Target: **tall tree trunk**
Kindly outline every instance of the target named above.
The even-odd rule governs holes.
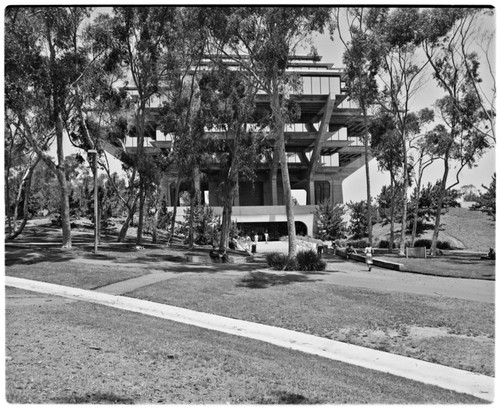
[[[124,242],[126,238],[127,232],[131,222],[133,219],[136,209],[136,205],[138,197],[136,196],[131,206],[127,204],[127,217],[125,221],[120,230],[118,237],[117,242]]]
[[[408,162],[407,157],[406,146],[405,141],[403,136],[403,172],[402,200],[402,210],[401,233],[401,239],[399,249],[399,256],[405,256],[406,238],[406,234],[407,202],[408,176]]]
[[[389,249],[391,253],[394,247],[395,222],[394,218],[395,208],[395,200],[396,196],[395,192],[394,173],[390,172],[391,195],[390,219],[390,230],[389,245]]]
[[[192,182],[193,186],[192,191],[190,206],[189,226],[188,235],[188,242],[189,248],[194,248],[194,217],[195,209],[199,206],[200,202],[200,174],[199,169],[196,164],[193,171],[193,178]]]
[[[177,204],[179,199],[180,179],[179,175],[177,175],[175,194],[173,205],[173,212],[171,222],[170,232],[168,241],[168,245],[171,245],[173,240],[175,227],[177,211]]]
[[[222,252],[228,247],[230,226],[231,226],[232,207],[236,191],[238,187],[239,159],[238,155],[239,149],[239,144],[240,134],[238,130],[232,135],[233,143],[233,153],[231,158],[231,162],[226,181],[224,192],[224,203],[222,219],[221,234],[219,247]]]
[[[431,246],[431,255],[436,255],[437,249],[437,243],[439,235],[440,225],[440,220],[444,199],[446,192],[446,187],[447,179],[449,172],[449,149],[447,149],[444,160],[444,170],[442,179],[440,185],[435,220],[435,224],[434,229]]]
[[[157,243],[158,239],[158,211],[157,209],[152,217],[152,227],[151,225],[152,233],[152,243],[155,244]]]
[[[36,159],[30,166],[23,178],[22,182],[19,188],[18,197],[16,200],[16,206],[14,218],[15,228],[11,230],[5,239],[8,240],[13,240],[20,234],[21,234],[26,224],[28,219],[29,207],[29,201],[31,186],[32,177],[34,170],[38,164],[41,159],[41,157],[37,155]],[[24,193],[23,214],[23,219],[20,225],[21,226],[17,226],[18,208],[22,192]]]
[[[144,177],[144,166],[145,155],[143,154],[144,148],[145,120],[146,111],[145,113],[146,102],[147,102],[145,98],[140,98],[139,106],[136,114],[137,134],[137,150],[135,160],[136,166],[140,167],[139,168],[139,215],[136,244],[139,246],[142,244],[144,217],[145,195],[145,189],[146,189]],[[140,92],[141,97],[144,92]]]
[[[63,240],[62,247],[65,248],[71,248],[72,246],[69,198],[69,190],[68,181],[66,180],[64,152],[63,147],[63,121],[61,112],[58,112],[56,120],[56,130],[57,152],[58,164],[56,177],[58,178],[61,190],[61,216]]]
[[[366,107],[363,106],[364,139],[365,167],[366,180],[367,198],[367,213],[368,235],[368,240],[371,247],[373,243],[372,230],[373,232],[372,223],[372,213],[371,184],[369,166],[369,148],[367,116]]]
[[[219,248],[222,252],[228,247],[229,237],[229,232],[231,223],[232,207],[232,203],[235,193],[237,184],[229,175],[227,182],[229,186],[226,188],[224,201],[221,228],[221,235],[220,239]]]
[[[144,218],[145,196],[145,191],[144,180],[141,175],[140,177],[139,194],[139,215],[137,231],[136,245],[140,246],[142,244],[143,232]]]
[[[276,79],[274,79],[273,94],[271,98],[272,105],[271,106],[275,121],[276,132],[277,134],[275,149],[278,152],[282,177],[282,181],[287,220],[288,236],[288,252],[289,256],[295,256],[296,252],[296,236],[295,223],[293,209],[293,200],[291,192],[291,187],[286,154],[284,135],[285,123],[279,101],[279,96]]]
[[[420,172],[419,174],[416,187],[416,195],[414,204],[413,221],[412,231],[411,242],[411,246],[414,246],[415,238],[416,240],[417,226],[418,218],[419,202],[421,185],[422,175]],[[421,160],[420,162],[420,167],[421,165]]]

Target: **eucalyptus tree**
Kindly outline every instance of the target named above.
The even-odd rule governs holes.
[[[363,117],[363,133],[362,137],[365,154],[365,171],[367,191],[367,215],[368,237],[370,245],[372,245],[372,202],[369,163],[370,153],[369,149],[370,143],[370,138],[368,130],[369,110],[377,101],[378,91],[377,77],[381,62],[380,45],[377,36],[368,28],[374,25],[374,21],[385,16],[383,10],[377,8],[349,7],[344,9],[350,38],[345,40],[340,25],[341,17],[339,8],[337,12],[338,33],[345,48],[343,59],[345,66],[345,81],[349,97],[356,102],[360,109]]]
[[[153,96],[159,94],[164,75],[168,72],[169,66],[165,63],[164,58],[177,34],[173,28],[177,17],[177,8],[160,6],[156,7],[144,7],[114,7],[109,21],[114,39],[110,44],[113,53],[116,57],[116,62],[127,66],[129,73],[129,80],[133,89],[128,93],[134,108],[133,123],[128,129],[137,139],[136,151],[130,159],[132,169],[129,186],[134,186],[138,174],[138,190],[139,212],[137,235],[137,244],[141,244],[143,227],[146,190],[148,182],[147,177],[149,165],[148,158],[144,154],[145,140],[147,133],[148,103]],[[118,239],[123,240],[127,229],[135,211],[135,206],[131,206],[125,223]],[[124,87],[130,83],[126,82]]]
[[[159,120],[160,128],[164,134],[170,134],[173,138],[172,148],[169,153],[169,159],[173,165],[171,169],[175,172],[176,186],[173,201],[174,206],[169,237],[169,244],[173,239],[181,182],[187,179],[189,185],[190,205],[188,228],[188,243],[190,247],[194,245],[194,208],[201,203],[200,182],[201,178],[200,167],[206,158],[207,146],[207,141],[205,137],[205,123],[207,119],[201,109],[200,90],[199,82],[206,65],[204,61],[206,54],[207,37],[204,29],[203,16],[200,8],[178,8],[175,27],[176,35],[172,40],[169,51],[164,61],[168,67],[168,71],[165,75],[168,86],[165,99],[159,113]]]
[[[419,11],[415,8],[398,8],[385,11],[378,19],[370,23],[370,27],[378,37],[381,44],[382,70],[381,80],[384,87],[379,102],[385,111],[391,114],[395,121],[398,139],[402,150],[402,181],[403,203],[401,228],[402,238],[400,245],[400,254],[403,255],[405,251],[405,238],[407,214],[407,199],[409,183],[409,163],[408,159],[409,141],[411,136],[410,107],[413,98],[423,85],[424,78],[423,73],[428,62],[418,60],[417,47],[414,43],[419,32],[420,26]]]
[[[437,84],[450,98],[456,98],[456,87],[467,79],[469,88],[469,94],[479,104],[477,116],[470,118],[465,115],[462,119],[468,122],[468,126],[489,140],[490,144],[495,142],[496,108],[495,104],[496,94],[496,81],[491,59],[494,36],[494,31],[490,30],[488,22],[493,20],[494,12],[491,8],[432,8],[423,10],[421,14],[420,33],[415,43],[421,45],[432,69]],[[452,81],[446,72],[455,71],[458,79]],[[459,103],[457,109],[460,115]]]
[[[477,52],[468,49],[471,37],[475,32],[473,28],[481,14],[481,9],[436,9],[423,12],[420,21],[421,37],[416,41],[421,43],[438,86],[445,91],[445,96],[436,102],[438,111],[444,124],[438,125],[430,136],[435,154],[443,160],[443,174],[441,178],[436,215],[436,220],[431,249],[432,255],[436,252],[442,206],[447,191],[458,185],[461,171],[466,167],[473,167],[476,162],[495,140],[494,133],[495,111],[487,107],[491,105],[479,90],[482,80],[479,73],[480,61]],[[458,163],[455,180],[449,184],[448,177],[453,163]],[[488,95],[494,101],[495,91],[494,87]]]
[[[65,157],[64,152],[65,124],[73,119],[68,115],[67,107],[70,102],[73,86],[88,65],[84,52],[79,49],[75,50],[74,45],[78,38],[82,25],[90,15],[90,9],[86,7],[22,7],[6,9],[5,32],[6,38],[5,45],[6,109],[17,118],[12,123],[57,177],[60,187],[61,216],[62,224],[62,242],[64,249],[72,246],[69,207],[69,184],[65,175]],[[51,137],[55,138],[57,157],[55,161],[46,153]],[[82,61],[75,65],[74,61]]]
[[[34,150],[29,148],[26,141],[20,134],[17,128],[10,123],[11,115],[7,112],[5,115],[4,136],[5,140],[4,161],[4,193],[6,220],[6,231],[5,240],[12,240],[21,234],[30,216],[30,211],[29,206],[32,181],[33,174],[41,158]],[[22,216],[22,220],[19,224],[18,221]]]
[[[379,169],[387,171],[390,177],[390,185],[388,189],[385,189],[384,198],[389,196],[390,200],[385,200],[385,207],[382,203],[381,208],[390,208],[388,219],[390,223],[390,228],[389,249],[393,250],[395,231],[396,212],[401,207],[402,203],[399,197],[401,192],[401,170],[403,162],[403,151],[394,117],[389,113],[380,109],[370,122],[369,129],[371,136],[371,150],[376,158]]]
[[[258,129],[249,129],[248,123],[255,121],[255,96],[258,88],[237,72],[230,70],[224,63],[219,61],[211,71],[206,73],[200,80],[201,100],[201,108],[205,113],[207,131],[216,132],[217,137],[212,139],[210,151],[217,159],[220,166],[220,177],[221,183],[218,188],[218,193],[223,205],[219,248],[222,252],[228,247],[228,243],[233,202],[241,179],[246,180],[253,180],[255,176],[255,169],[262,155],[262,143],[263,135]]]
[[[274,149],[272,174],[276,175],[278,162],[280,166],[286,211],[289,244],[288,249],[290,257],[296,254],[296,237],[292,195],[285,148],[284,131],[288,118],[292,113],[290,109],[290,95],[300,89],[299,77],[286,71],[290,60],[303,46],[307,45],[312,33],[322,32],[331,18],[331,10],[325,7],[236,7],[214,8],[208,11],[210,20],[209,25],[216,52],[238,64],[241,74],[250,77],[257,81],[258,87],[269,96],[272,119],[270,130],[276,141]],[[277,198],[275,190],[272,197]]]
[[[460,183],[460,173],[466,167],[472,168],[480,156],[490,147],[485,135],[472,126],[472,117],[480,112],[480,105],[474,94],[470,92],[470,88],[466,81],[462,86],[458,87],[455,98],[447,96],[437,101],[436,106],[444,123],[437,125],[427,136],[429,145],[434,155],[443,161],[443,172],[439,186],[435,225],[430,253],[435,254],[438,241],[441,211],[447,193]],[[458,163],[454,181],[449,181],[450,169],[453,163]],[[451,75],[456,76],[456,72]],[[464,121],[464,117],[469,118]]]

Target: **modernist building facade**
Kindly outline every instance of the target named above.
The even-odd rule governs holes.
[[[364,150],[360,137],[363,131],[363,123],[359,110],[347,97],[343,80],[343,70],[309,57],[293,57],[287,69],[301,76],[302,92],[295,96],[300,106],[300,116],[286,126],[285,133],[287,160],[293,196],[305,197],[305,203],[293,207],[298,234],[313,235],[316,230],[314,211],[319,203],[328,199],[335,203],[343,203],[343,180],[365,164]],[[286,215],[283,199],[281,172],[271,172],[272,163],[261,163],[258,168],[256,178],[253,182],[240,181],[238,191],[234,200],[232,218],[244,231],[262,233],[267,230],[273,238],[286,233]],[[216,191],[220,182],[216,164],[201,169],[200,188],[207,204],[214,208],[216,213],[222,213]],[[157,153],[170,150],[173,138],[156,128],[153,120],[151,124],[156,131],[148,134],[145,140],[145,153]],[[175,175],[165,175],[162,185],[162,194],[168,206],[173,206],[176,179]],[[263,91],[257,95],[257,109],[270,109],[268,96]],[[133,151],[136,145],[136,138],[128,136],[124,145],[128,151]],[[149,101],[152,112],[162,104],[162,95]]]

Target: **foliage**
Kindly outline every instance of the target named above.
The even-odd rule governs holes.
[[[382,186],[381,191],[377,199],[379,215],[381,219],[383,224],[390,223],[391,221],[391,214],[395,222],[401,222],[402,213],[401,212],[402,204],[401,183],[394,182],[393,187],[384,185]]]
[[[315,210],[315,215],[318,221],[318,234],[320,239],[325,240],[334,240],[346,238],[347,228],[347,224],[344,220],[345,207],[340,204],[333,204],[329,199],[319,204]]]
[[[387,248],[388,250],[389,246],[389,241],[387,240],[380,240],[378,244],[378,248],[385,248],[383,249]]]
[[[324,271],[326,267],[326,263],[321,257],[315,250],[309,249],[311,250],[302,250],[297,252],[296,257],[297,266],[297,270],[302,271]]]
[[[326,262],[319,256],[315,250],[304,250],[299,252],[294,256],[289,256],[282,253],[274,252],[266,254],[266,261],[268,266],[276,270],[293,271],[323,271],[326,267]]]
[[[419,239],[415,241],[413,246],[416,247],[426,247],[426,249],[430,249],[432,245],[432,240],[430,239]],[[443,250],[447,250],[451,249],[451,246],[449,242],[445,241],[438,241],[437,246],[437,248]]]
[[[475,202],[479,200],[480,194],[479,190],[474,186],[474,185],[471,184],[467,185],[462,185],[460,189],[462,193],[462,197],[463,201],[468,202]]]
[[[307,45],[306,41],[315,32],[323,32],[331,17],[329,7],[227,7],[225,8],[212,8],[208,14],[208,24],[218,52],[236,62],[244,75],[250,76],[258,83],[258,87],[269,96],[271,112],[272,113],[270,127],[274,131],[275,143],[272,164],[272,172],[276,175],[278,163],[280,164],[286,211],[290,254],[296,254],[296,236],[290,180],[286,158],[284,129],[291,116],[297,115],[297,105],[290,97],[293,90],[297,90],[300,85],[297,74],[286,72],[290,58],[294,56],[301,47]],[[315,167],[317,162],[314,157],[311,161]]]
[[[279,270],[283,270],[288,261],[288,257],[286,254],[277,252],[274,252],[266,254],[266,262],[269,267]]]
[[[346,242],[346,245],[352,244],[351,245],[353,248],[362,249],[366,248],[369,244],[367,240],[360,240],[354,241],[350,240]]]
[[[198,245],[204,245],[214,243],[217,239],[219,224],[218,217],[215,216],[212,208],[205,205],[188,206],[185,210],[184,220],[178,223],[179,227],[178,230],[178,234],[184,236],[185,240],[185,244],[189,244],[189,239],[190,218],[192,214],[193,226],[193,242]]]
[[[347,205],[350,210],[350,222],[348,230],[352,237],[352,239],[357,239],[362,238],[367,236],[368,231],[367,205],[366,201],[362,201],[358,202],[351,202]],[[372,222],[373,225],[376,221],[374,218]]]
[[[434,223],[436,216],[438,205],[440,187],[441,181],[439,180],[434,184],[429,183],[424,187],[422,188],[419,195],[418,205],[417,232],[420,234],[424,229],[434,228]],[[458,200],[462,193],[458,190],[452,189],[447,191],[442,203],[442,213],[446,212],[449,207],[460,207]],[[414,221],[412,217],[408,222],[409,224],[409,229],[411,229]],[[408,209],[413,210],[414,203],[412,199]],[[413,191],[413,197],[416,193],[416,190]]]
[[[474,208],[479,209],[485,210],[489,216],[493,216],[493,220],[496,220],[496,173],[492,176],[492,180],[488,188],[484,185],[481,186],[486,190],[486,192],[480,194],[479,198],[474,205]]]

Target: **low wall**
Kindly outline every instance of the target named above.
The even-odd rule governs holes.
[[[373,265],[379,267],[385,268],[398,271],[405,271],[404,264],[400,263],[392,262],[375,258],[373,258]],[[356,261],[365,262],[365,256],[358,254],[351,254],[348,258]],[[345,250],[336,250],[336,254],[342,257],[347,258],[347,254],[346,254]]]

